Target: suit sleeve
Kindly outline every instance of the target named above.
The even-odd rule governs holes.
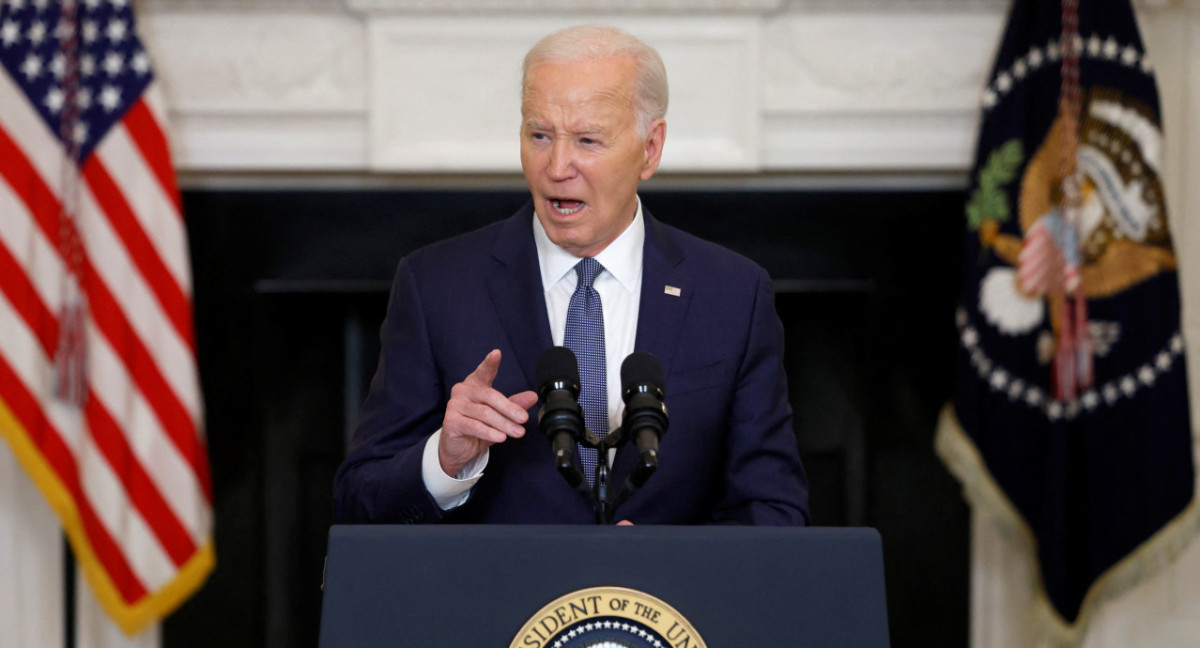
[[[774,307],[774,294],[767,274],[759,268],[745,350],[739,370],[728,421],[726,483],[713,514],[713,522],[761,525],[807,525],[809,521],[807,480],[797,451],[783,360],[784,329]]]
[[[379,363],[344,462],[336,475],[334,489],[334,519],[336,523],[411,523],[440,521],[443,513],[425,488],[421,467],[425,442],[440,426],[445,413],[444,384],[431,347],[416,276],[410,260],[400,262],[393,285],[386,316],[380,332],[381,348]]]

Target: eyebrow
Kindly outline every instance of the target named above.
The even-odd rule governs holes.
[[[574,135],[589,134],[602,134],[607,132],[606,128],[599,124],[590,124],[578,129],[568,129],[569,133]],[[530,119],[525,122],[526,127],[531,130],[546,131],[553,131],[554,129],[534,119]]]

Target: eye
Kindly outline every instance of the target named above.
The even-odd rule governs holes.
[[[590,145],[599,144],[598,140],[588,137],[584,137],[580,139],[580,143],[586,145]]]

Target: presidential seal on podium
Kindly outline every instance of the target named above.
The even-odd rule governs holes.
[[[562,596],[542,607],[523,625],[511,643],[509,648],[705,648],[706,644],[687,619],[665,602],[641,591],[622,587],[603,586],[578,590]]]

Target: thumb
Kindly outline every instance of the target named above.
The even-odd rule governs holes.
[[[538,402],[538,396],[536,392],[532,391],[525,391],[513,395],[509,397],[510,401],[516,404],[524,409],[528,409]]]

